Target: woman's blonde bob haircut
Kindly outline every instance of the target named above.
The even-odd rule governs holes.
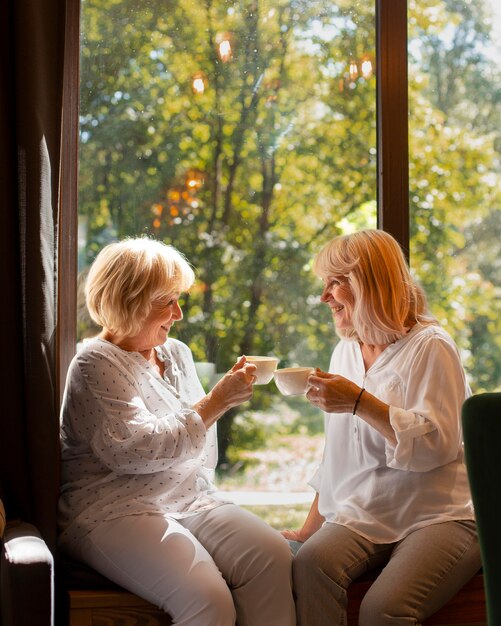
[[[349,283],[354,299],[354,307],[352,317],[352,328],[337,331],[340,337],[360,341],[372,345],[385,345],[393,342],[404,336],[414,324],[429,325],[437,322],[429,313],[425,294],[422,289],[411,276],[407,263],[398,242],[389,234],[381,230],[366,229],[352,234],[337,237],[324,246],[315,258],[313,269],[318,276],[325,280],[335,277],[345,277]]]
[[[139,238],[130,238],[105,246],[99,253],[91,266],[86,280],[85,291],[87,307],[93,320],[105,329],[122,336],[134,336],[140,331],[142,324],[151,311],[153,304],[168,301],[172,295],[187,291],[192,285],[195,279],[194,271],[183,255],[172,246],[144,237]]]

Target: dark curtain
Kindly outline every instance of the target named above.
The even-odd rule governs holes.
[[[58,411],[55,388],[56,375],[55,342],[57,323],[57,276],[60,166],[65,10],[66,0],[2,0],[0,8],[0,232],[1,244],[0,291],[2,318],[2,365],[0,413],[0,483],[8,518],[20,517],[37,525],[51,548],[55,545],[59,468]]]

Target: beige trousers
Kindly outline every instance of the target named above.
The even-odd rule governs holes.
[[[343,526],[328,522],[299,548],[293,563],[294,586],[299,626],[346,626],[347,589],[352,581],[370,569],[386,566],[366,594],[360,609],[359,626],[416,626],[444,605],[481,567],[481,559],[474,521],[452,521],[427,526],[416,531],[395,544],[375,544]]]
[[[259,518],[233,504],[225,504],[210,510],[178,521],[158,515],[129,516],[106,522],[86,536],[72,552],[72,556],[86,563],[116,583],[160,607],[171,616],[176,626],[256,626],[295,626],[295,610],[292,592],[291,567],[292,557],[287,541]]]

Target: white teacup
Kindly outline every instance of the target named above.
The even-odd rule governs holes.
[[[281,393],[286,396],[301,395],[305,393],[308,387],[307,381],[310,375],[314,372],[314,368],[310,367],[291,367],[276,370],[274,374],[275,383]]]
[[[257,369],[256,368],[255,374],[257,378],[255,384],[266,384],[270,382],[278,364],[279,360],[278,358],[266,356],[246,356],[246,361],[255,365]]]

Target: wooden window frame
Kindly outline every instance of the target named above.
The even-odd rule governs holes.
[[[61,404],[68,367],[75,352],[76,342],[77,297],[78,249],[78,167],[80,80],[80,26],[81,4],[80,0],[66,0],[65,31],[65,44],[63,78],[63,101],[61,146],[60,196],[58,230],[58,238],[57,287],[58,291],[57,306],[56,351],[56,401]]]
[[[376,79],[377,175],[377,205],[378,227],[389,232],[397,239],[408,257],[409,245],[409,179],[408,148],[408,85],[407,62],[407,0],[375,0],[376,18]],[[76,336],[78,225],[78,166],[79,98],[80,21],[80,0],[67,0],[64,76],[61,183],[60,198],[58,276],[58,316],[56,346],[57,362],[56,395],[61,403],[67,369],[75,352]]]
[[[377,201],[378,227],[392,234],[399,242],[409,259],[409,165],[408,146],[408,87],[407,28],[407,0],[376,0],[376,84],[377,168]]]

